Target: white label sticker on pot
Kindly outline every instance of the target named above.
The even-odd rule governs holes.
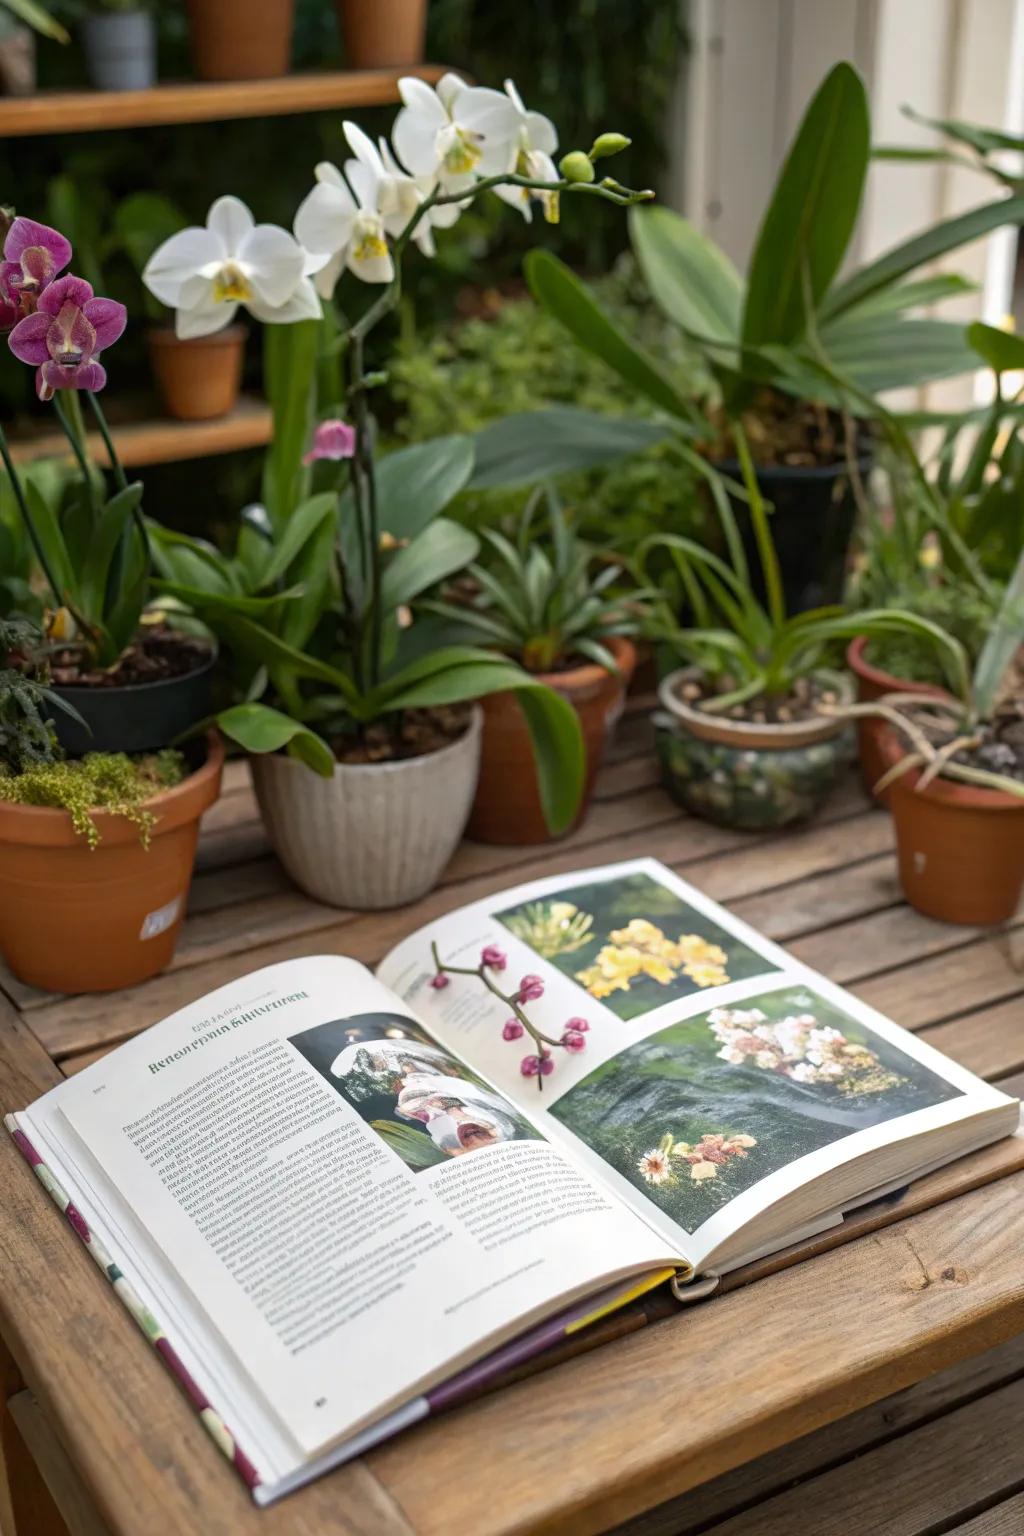
[[[140,933],[140,940],[146,940],[155,937],[167,930],[176,921],[182,905],[182,898],[178,896],[160,908],[148,914],[143,921]]]

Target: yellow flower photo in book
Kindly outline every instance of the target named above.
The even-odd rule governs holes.
[[[762,957],[645,872],[573,886],[563,892],[494,914],[512,933],[624,1020],[638,1017],[663,1004],[774,969]]]
[[[368,1013],[333,1020],[290,1037],[289,1042],[359,1114],[411,1170],[419,1171],[503,1142],[534,1139],[539,1135],[509,1101],[489,1087],[460,1061],[435,1043],[425,1030],[402,1014]]]

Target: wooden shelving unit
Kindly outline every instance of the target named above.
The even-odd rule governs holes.
[[[316,111],[390,104],[399,100],[397,82],[403,75],[414,75],[433,83],[445,72],[442,66],[424,65],[414,67],[367,71],[303,73],[262,80],[217,82],[164,82],[148,90],[117,92],[77,91],[43,91],[29,97],[0,99],[0,139],[66,132],[77,133],[306,113]]]
[[[226,416],[212,420],[189,422],[160,417],[117,422],[116,405],[108,410],[116,450],[123,466],[133,468],[200,457],[207,457],[266,444],[270,440],[272,420],[270,408],[257,396],[243,396],[234,410]],[[12,457],[16,463],[27,463],[39,458],[70,455],[66,438],[60,433],[30,429],[11,439]],[[108,461],[99,433],[87,433],[88,448],[98,464],[107,466]]]

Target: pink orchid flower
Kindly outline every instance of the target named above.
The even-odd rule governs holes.
[[[302,461],[307,465],[322,459],[337,460],[353,458],[356,446],[356,430],[341,419],[329,419],[319,423],[314,432],[312,447]]]
[[[96,393],[106,384],[106,371],[98,360],[100,353],[115,342],[125,330],[127,316],[125,307],[116,301],[95,297],[89,283],[70,274],[48,284],[38,299],[38,309],[17,324],[8,338],[9,349],[22,361],[37,366],[37,392],[40,399],[49,400],[58,389],[83,389]]]
[[[21,216],[13,220],[4,240],[3,251],[4,260],[0,263],[0,328],[8,329],[26,316],[35,312],[41,294],[71,260],[72,248],[67,239],[55,229]]]

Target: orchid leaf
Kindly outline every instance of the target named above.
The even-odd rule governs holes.
[[[599,467],[643,451],[681,430],[681,422],[672,426],[626,417],[606,416],[569,406],[553,406],[543,409],[510,415],[483,428],[476,436],[476,467],[469,483],[473,489],[523,487],[566,474]]]
[[[410,602],[420,594],[473,561],[479,551],[479,541],[473,533],[450,519],[436,518],[412,543],[394,555],[383,574],[380,599],[386,612]]]
[[[337,496],[332,492],[325,492],[309,498],[298,506],[285,525],[262,571],[258,584],[261,589],[270,586],[283,577],[326,521],[335,519],[337,509]]]
[[[216,723],[222,732],[250,754],[265,754],[285,748],[289,755],[304,763],[322,777],[333,777],[335,759],[330,747],[315,733],[283,713],[260,703],[246,702],[221,711],[216,717]]]
[[[1024,552],[1022,550],[976,664],[973,687],[974,705],[980,720],[991,719],[998,700],[1000,691],[1010,666],[1024,642]]]
[[[743,281],[724,252],[689,221],[666,207],[632,208],[629,215],[631,239],[651,295],[667,317],[688,334],[695,333],[706,339],[738,343],[744,291]]]
[[[302,461],[311,435],[320,325],[314,319],[285,325],[264,326],[264,388],[273,412],[273,437],[264,462],[263,499],[273,525],[281,530],[308,492],[309,471]]]
[[[88,549],[77,585],[77,598],[86,616],[100,619],[103,614],[110,567],[123,535],[141,501],[143,487],[141,482],[134,482],[109,500],[95,522]]]
[[[399,449],[378,460],[375,467],[378,504],[378,521],[381,531],[400,541],[415,539],[467,484],[473,472],[475,443],[469,435],[450,435]]]
[[[966,339],[969,346],[978,357],[997,373],[1024,369],[1024,338],[1014,333],[980,322],[974,322],[967,327]]]

